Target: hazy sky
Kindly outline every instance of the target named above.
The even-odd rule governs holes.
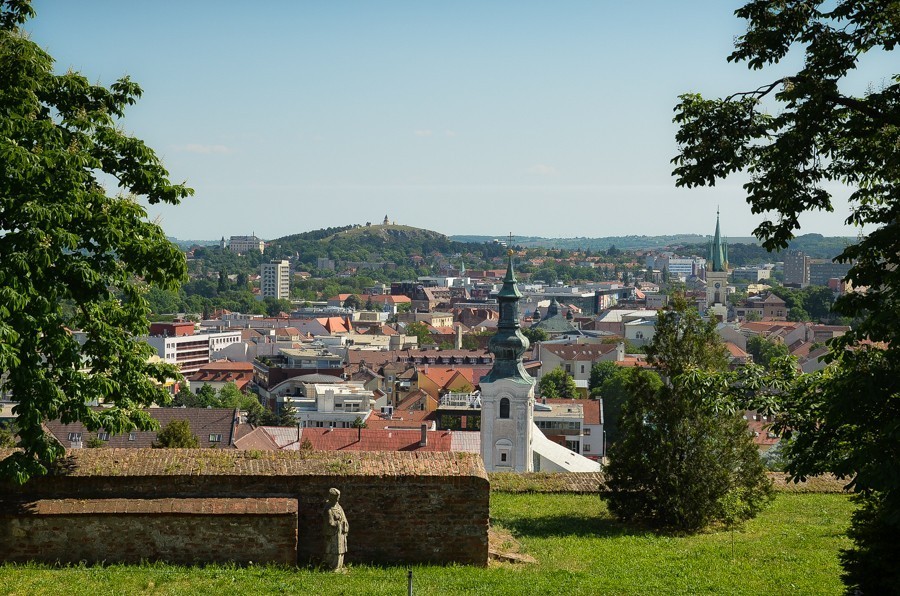
[[[676,152],[672,119],[677,94],[693,90],[712,96],[754,88],[788,71],[755,73],[725,60],[743,24],[732,13],[740,3],[725,0],[687,1],[488,2],[210,1],[34,0],[38,16],[26,25],[34,40],[54,55],[59,70],[74,69],[106,85],[127,73],[144,88],[144,97],[127,112],[123,128],[143,139],[160,154],[175,181],[185,180],[197,193],[175,208],[153,209],[168,234],[187,240],[254,233],[265,239],[318,228],[390,219],[448,234],[592,236],[713,232],[716,206],[721,206],[723,234],[748,236],[760,219],[750,214],[738,178],[709,191],[675,189],[669,161]],[[806,216],[803,233],[856,234],[843,225],[847,205],[839,203],[836,213]],[[889,74],[887,58],[875,56],[852,83],[860,86]]]

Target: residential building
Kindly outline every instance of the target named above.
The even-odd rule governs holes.
[[[271,297],[278,299],[290,299],[290,266],[288,260],[274,260],[270,262],[262,264],[260,270],[260,295],[262,298]]]
[[[243,430],[249,430],[249,425],[242,424],[239,410],[226,408],[153,408],[143,410],[159,423],[160,430],[173,420],[188,420],[192,434],[197,437],[200,448],[234,448],[235,437]],[[91,439],[103,440],[106,446],[112,448],[150,448],[156,440],[159,431],[133,431],[114,435],[102,428],[91,432],[80,422],[64,424],[59,419],[46,422],[46,427],[66,449],[86,447]]]
[[[354,383],[326,384],[312,383],[304,386],[304,396],[284,396],[284,403],[289,403],[295,408],[297,421],[301,427],[322,428],[350,428],[359,422],[364,423],[371,414],[372,407],[386,406],[385,400],[377,401],[375,393],[365,388],[364,383]]]
[[[194,393],[198,393],[202,387],[209,385],[217,392],[229,383],[234,383],[237,388],[243,391],[252,380],[253,376],[253,366],[251,362],[233,362],[225,360],[214,361],[202,366],[198,370],[187,378],[190,384],[190,390]]]

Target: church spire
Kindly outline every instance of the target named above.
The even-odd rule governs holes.
[[[522,296],[518,289],[512,261],[512,250],[508,254],[508,266],[503,285],[497,296],[500,312],[500,316],[496,333],[489,342],[488,349],[495,357],[494,363],[491,371],[481,382],[491,382],[503,378],[530,384],[534,382],[530,375],[525,371],[523,363],[523,354],[530,346],[529,340],[520,332],[518,301]]]
[[[727,271],[728,267],[728,258],[727,245],[721,235],[720,230],[720,222],[719,211],[717,207],[717,216],[715,234],[708,246],[708,250],[707,269],[713,271]]]

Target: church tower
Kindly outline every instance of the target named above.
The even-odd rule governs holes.
[[[534,470],[532,445],[533,437],[533,415],[535,380],[524,370],[523,355],[529,346],[529,341],[520,331],[518,302],[522,295],[518,290],[512,262],[512,251],[510,251],[507,271],[502,288],[498,295],[500,314],[497,333],[490,340],[488,349],[494,356],[493,368],[481,381],[481,454],[487,471],[504,471],[527,472]]]
[[[727,245],[721,236],[718,209],[715,233],[713,239],[709,242],[706,269],[707,293],[707,309],[718,305],[724,307],[727,301],[728,256]]]

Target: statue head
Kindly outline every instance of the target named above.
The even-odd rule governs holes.
[[[339,490],[335,488],[331,488],[329,491],[328,502],[336,503],[339,499],[341,494]]]

